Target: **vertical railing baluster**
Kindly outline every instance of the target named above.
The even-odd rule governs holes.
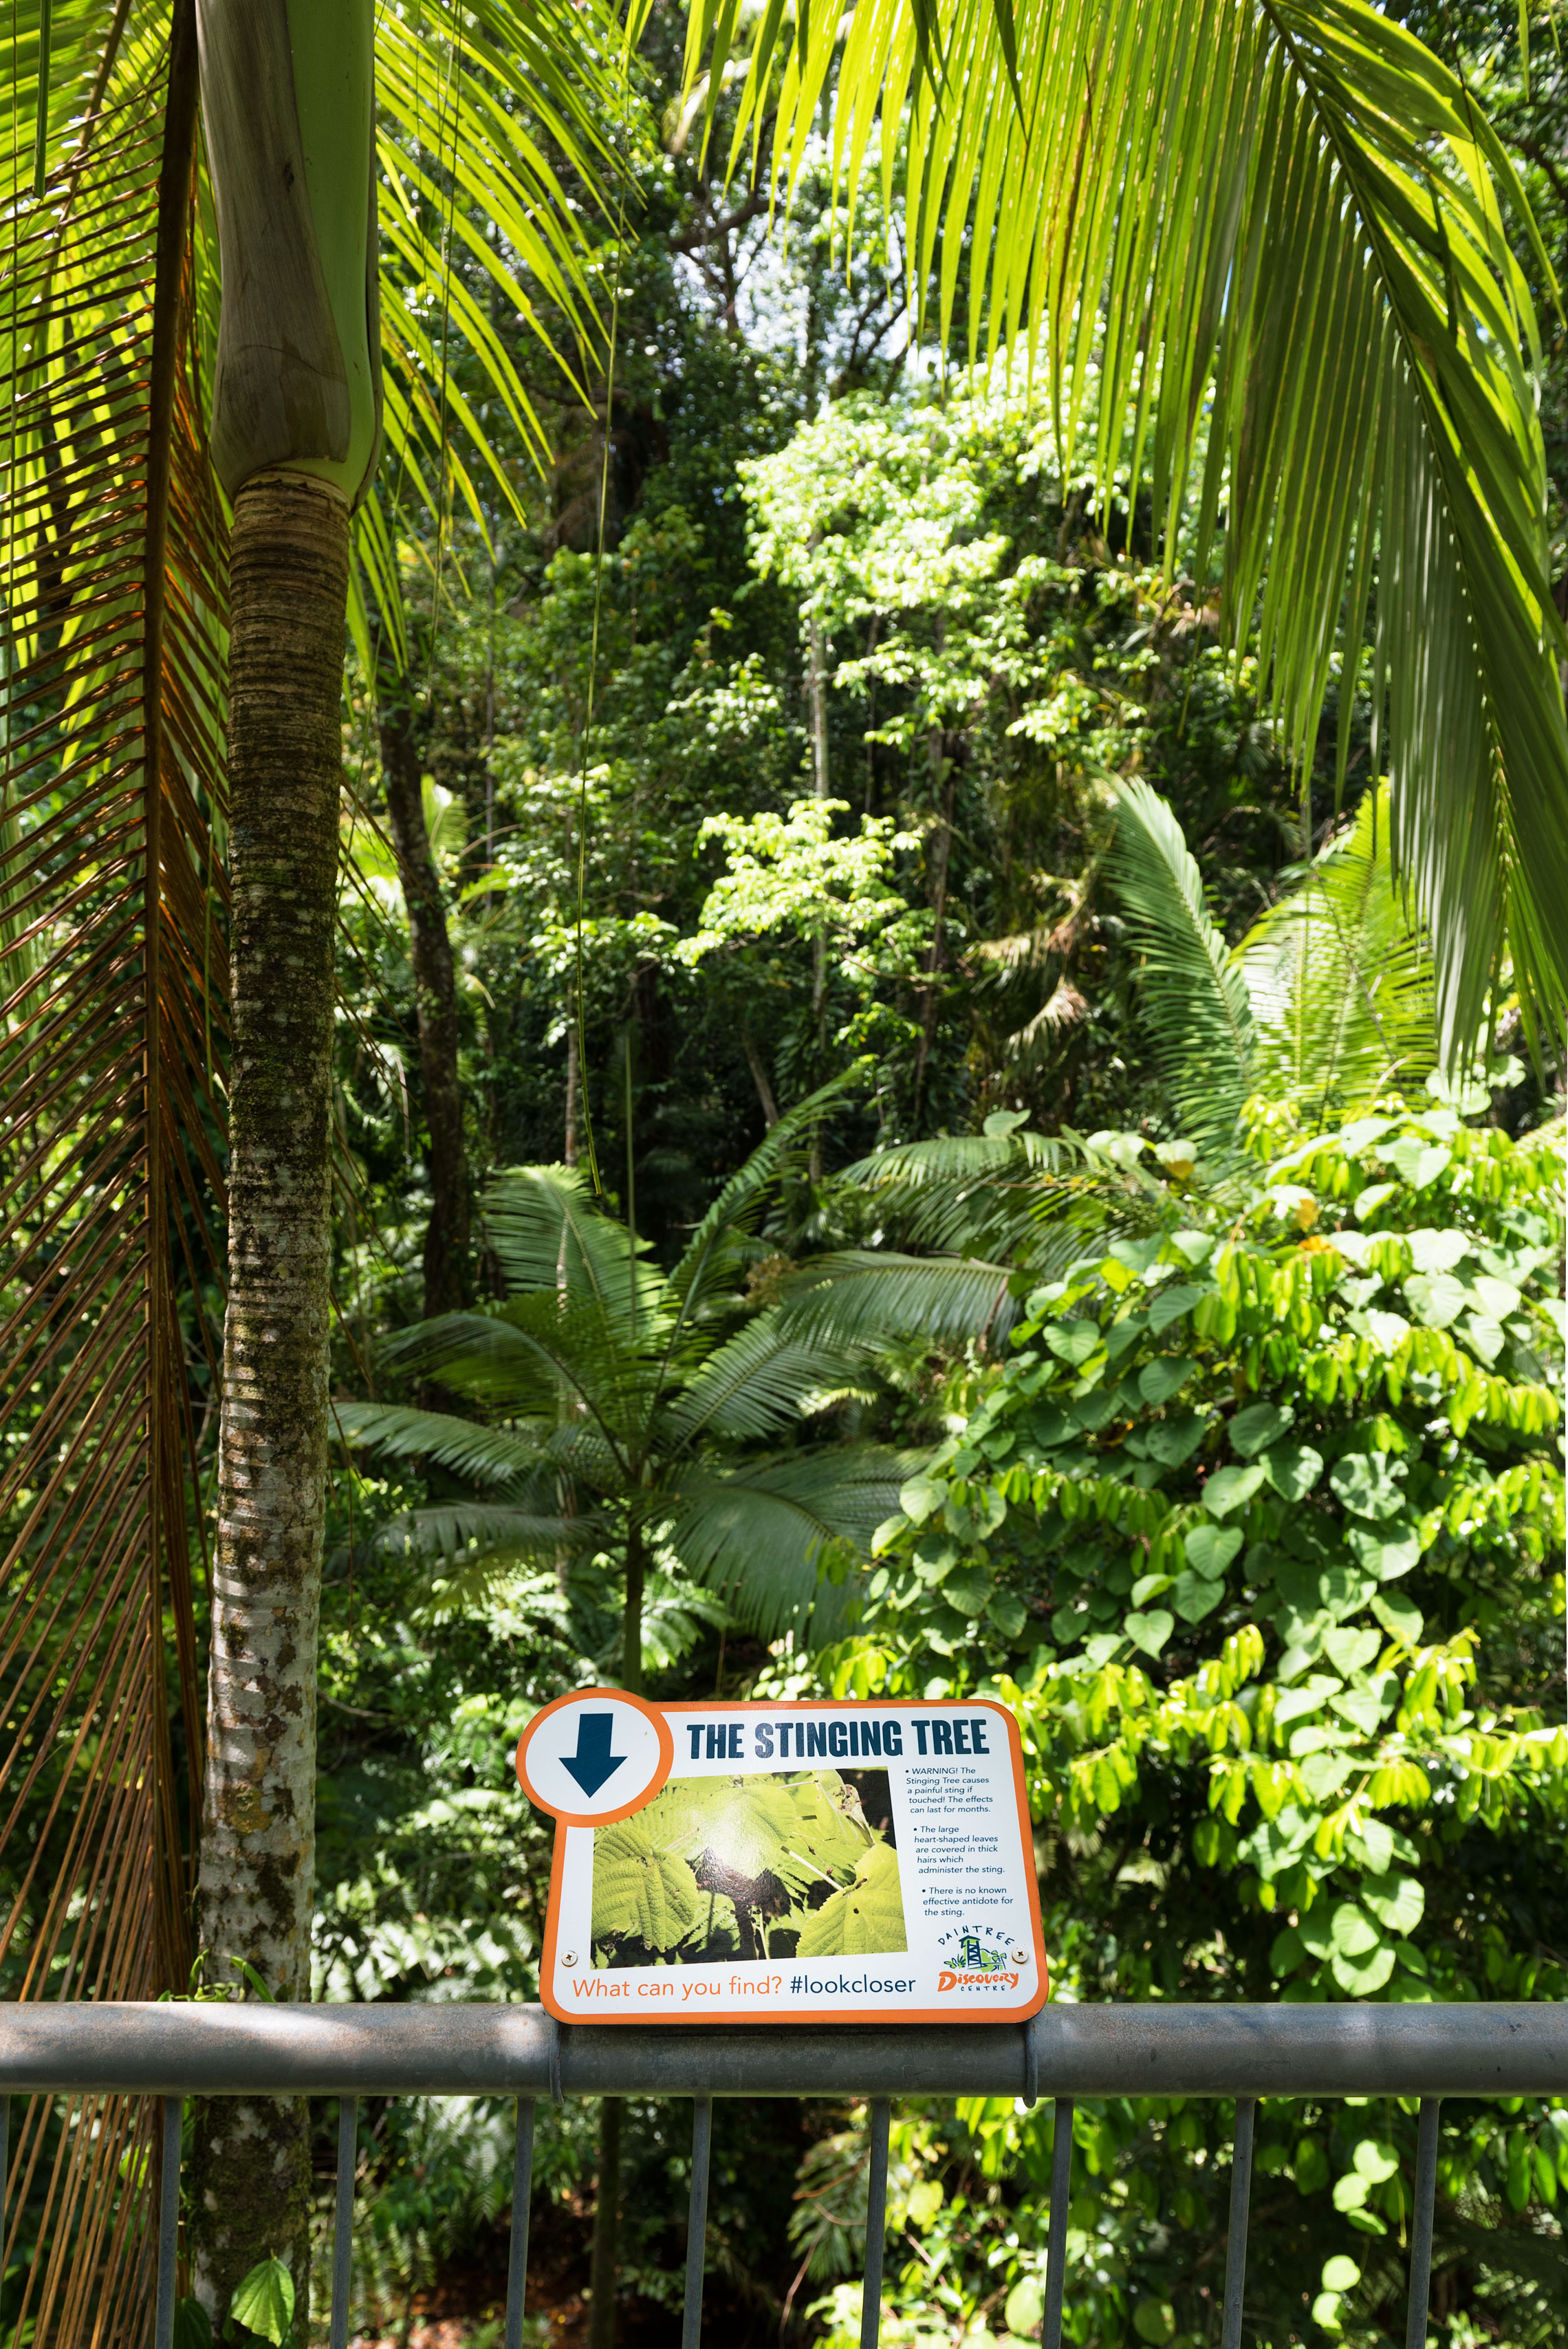
[[[682,2342],[682,2349],[699,2349],[706,2248],[706,2229],[711,2141],[712,2099],[709,2095],[694,2097],[692,2165]]]
[[[1042,2331],[1042,2349],[1060,2349],[1066,2266],[1066,2241],[1070,2184],[1074,2106],[1072,2099],[1057,2096],[1054,2101],[1054,2132],[1046,2302]]]
[[[1419,2111],[1414,2213],[1409,2272],[1409,2294],[1407,2330],[1407,2349],[1425,2349],[1428,2321],[1440,2098],[1430,2097],[1420,2100]]]
[[[340,2098],[337,2150],[337,2166],[330,2335],[330,2349],[346,2349],[351,2278],[354,2195],[356,2178],[357,2097],[346,2095]]]
[[[171,2349],[175,2308],[182,2115],[182,2099],[177,2095],[161,2099],[161,2159],[158,2271],[154,2341],[156,2349]]]
[[[886,2220],[886,2195],[891,2116],[891,2099],[872,2098],[870,2108],[871,2137],[861,2349],[878,2349]]]
[[[534,2098],[524,2097],[518,2099],[509,2270],[504,2349],[521,2349],[525,2297],[535,2113]]]
[[[1238,2098],[1235,2112],[1222,2349],[1240,2349],[1246,2259],[1249,2206],[1256,2106],[1254,2098]]]
[[[0,2095],[0,2271],[3,2271],[5,2238],[5,2203],[8,2167],[10,2095]]]

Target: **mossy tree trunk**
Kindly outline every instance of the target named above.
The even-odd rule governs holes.
[[[329,1315],[329,1125],[334,999],[333,951],[341,782],[341,696],[352,507],[373,471],[380,425],[373,173],[374,0],[197,0],[202,106],[224,284],[214,380],[213,460],[232,502],[229,749],[232,903],[229,1296],[225,1330],[198,1932],[211,1975],[250,1993],[241,1960],[274,1998],[308,1999],[314,1891],[317,1635],[325,1500]],[[309,2117],[300,2100],[212,2100],[198,2112],[191,2231],[198,2298],[222,2320],[237,2281],[266,2256],[284,2258],[294,2276],[297,2331],[308,2331]]]
[[[330,482],[276,471],[249,481],[236,498],[232,561],[231,728],[232,1033],[229,1268],[199,1909],[199,1937],[214,1973],[232,1979],[242,1958],[278,2000],[308,2000],[314,1886],[317,1630],[325,1495],[329,1295],[329,1095],[334,1011],[333,951],[341,773],[340,699],[349,530],[348,502]],[[303,2310],[308,2271],[309,2122],[304,2101],[211,2099],[199,2112],[192,2233],[200,2294],[212,2313],[225,2312],[234,2285],[257,2261],[274,2254],[289,2262]]]

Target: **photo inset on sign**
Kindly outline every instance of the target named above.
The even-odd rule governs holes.
[[[828,1770],[671,1779],[652,1804],[627,1820],[593,1830],[592,1920],[593,1963],[597,1970],[733,1964],[738,1961],[897,1954],[908,1946],[887,1770]]]

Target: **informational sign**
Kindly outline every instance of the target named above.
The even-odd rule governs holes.
[[[553,2015],[574,2023],[1022,2021],[1042,2006],[1048,1988],[1020,1749],[1013,1715],[990,1699],[942,1702],[648,1704],[617,1691],[592,1690],[558,1701],[534,1716],[520,1743],[516,1767],[526,1793],[558,1821],[542,1971],[542,1997]]]

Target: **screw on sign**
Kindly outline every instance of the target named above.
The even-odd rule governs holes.
[[[524,1791],[558,1822],[542,1974],[543,2002],[561,2019],[603,2023],[722,2021],[1019,2021],[1038,2011],[1048,1989],[1017,1728],[1000,1703],[655,1704],[603,1687],[558,1700],[533,1717],[519,1744],[516,1767]]]

